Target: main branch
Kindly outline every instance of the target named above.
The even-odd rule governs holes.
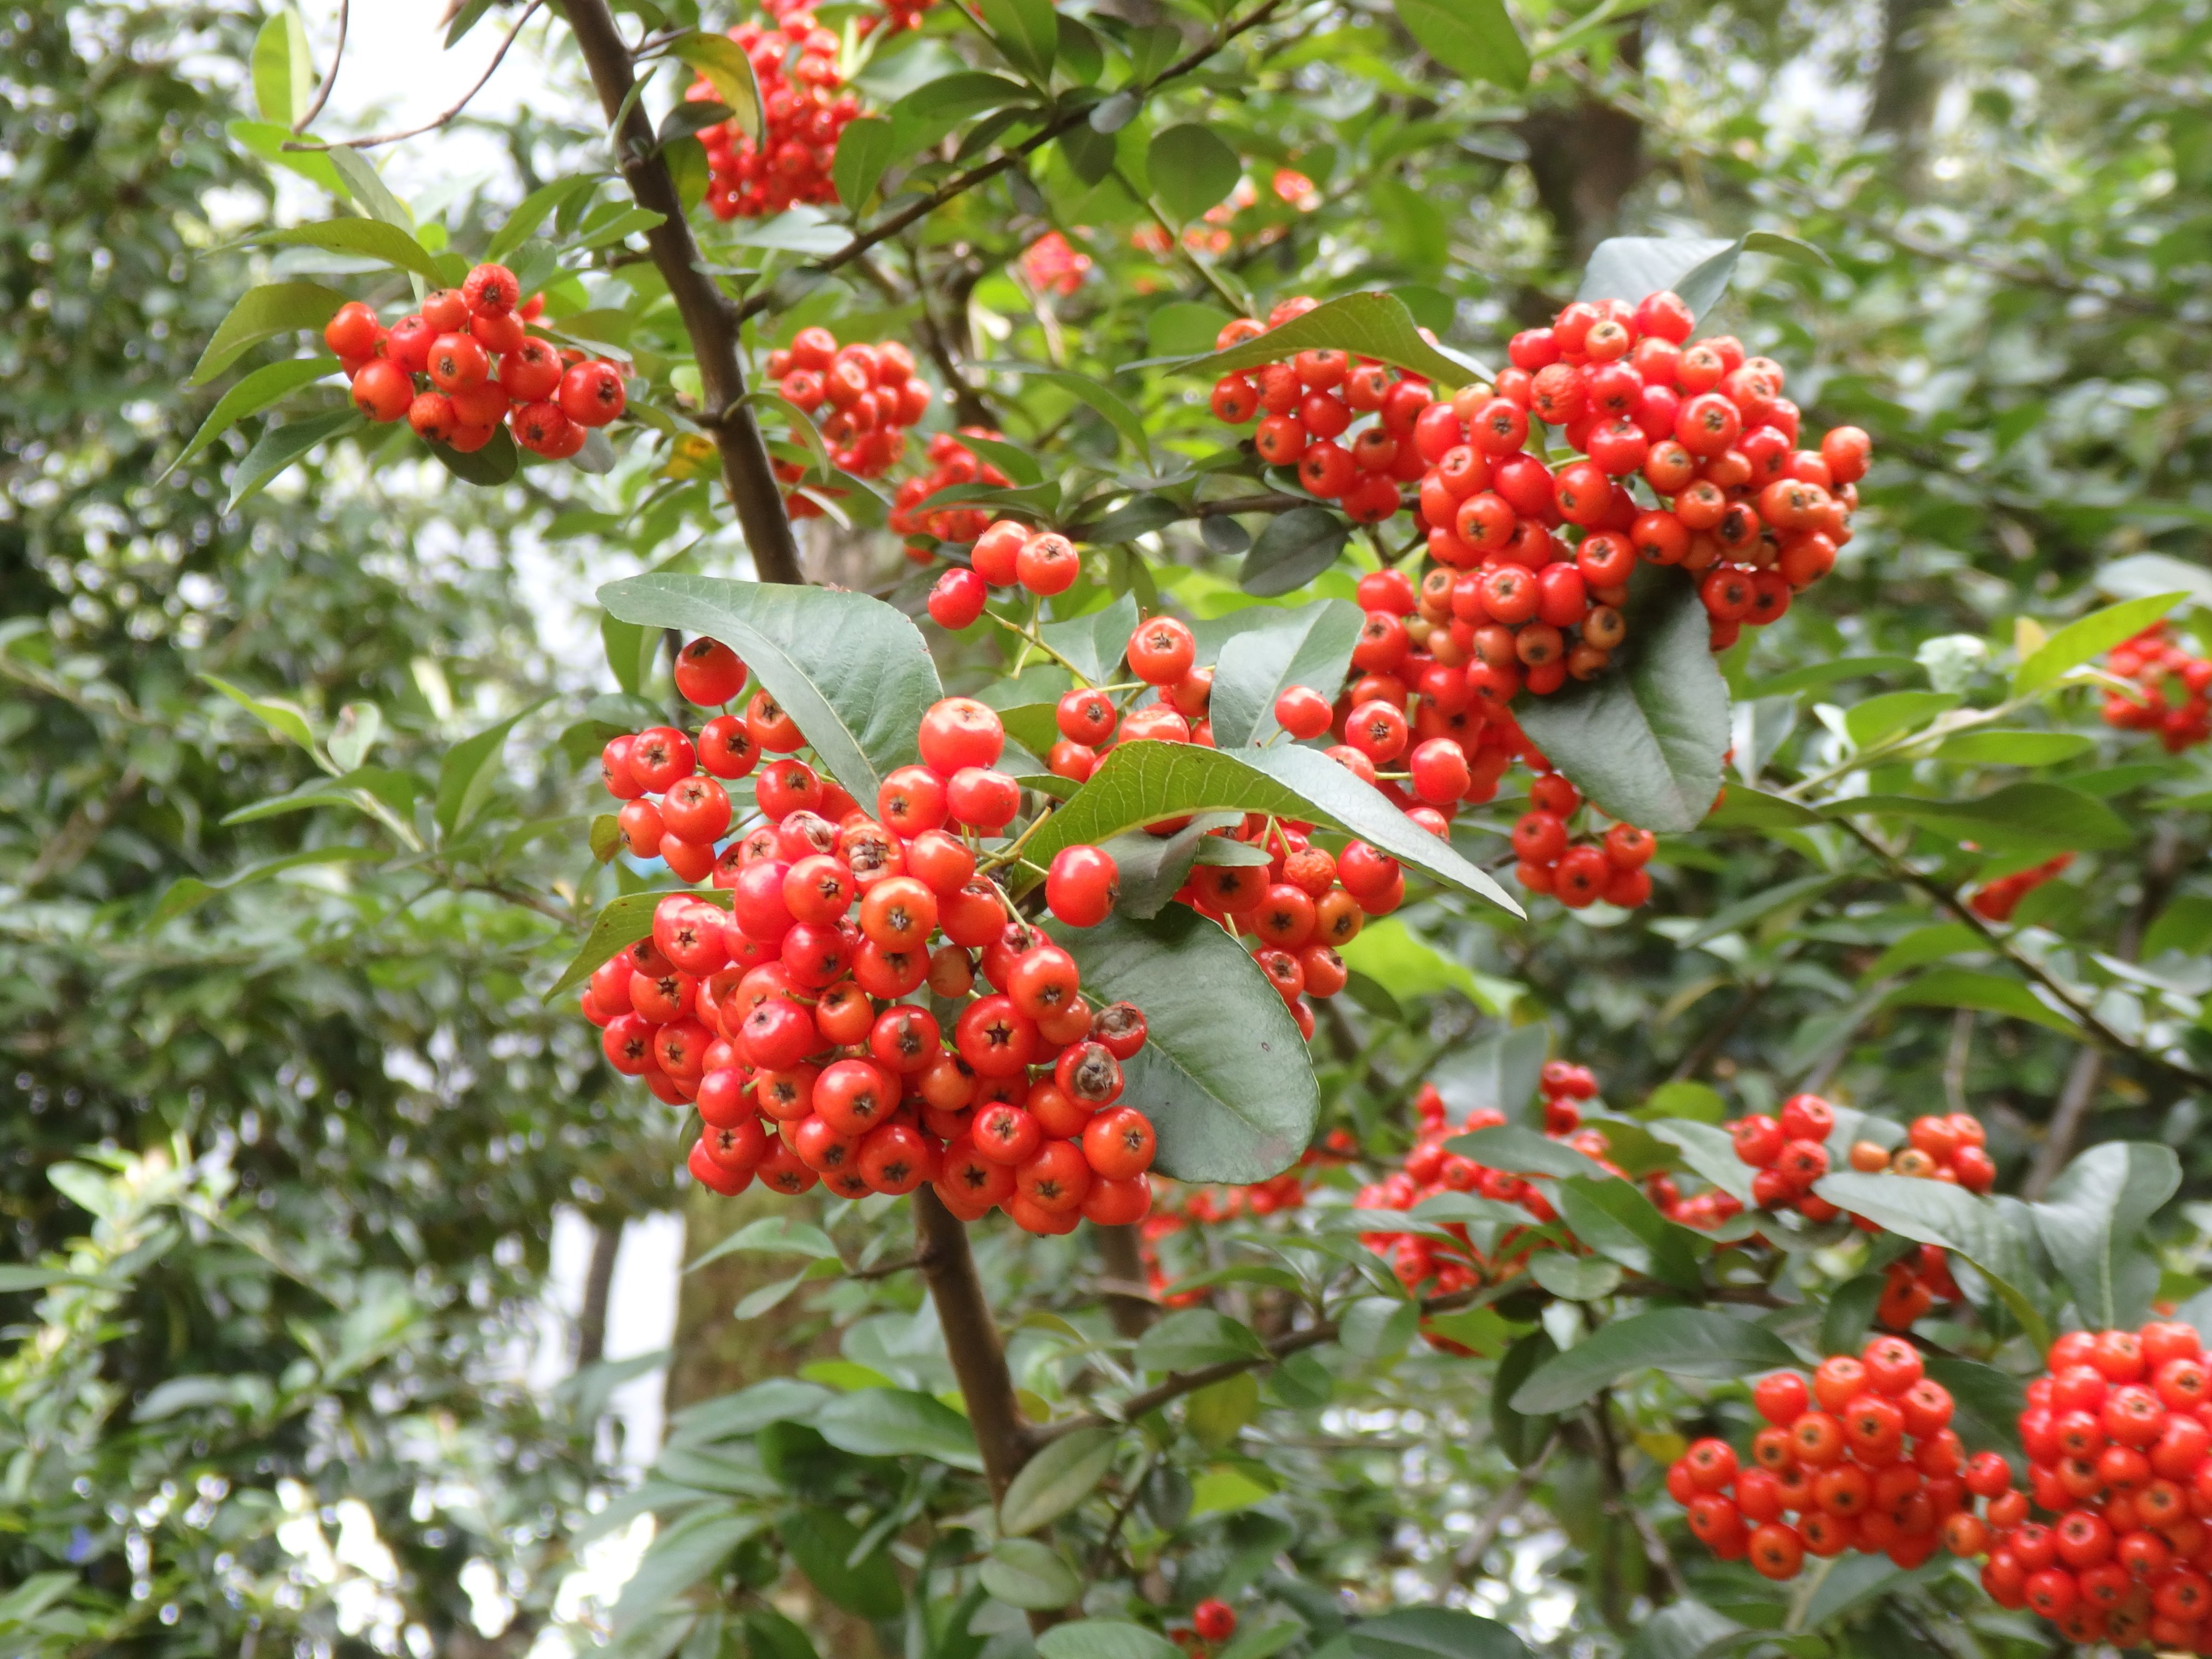
[[[636,203],[662,221],[646,234],[652,258],[672,295],[695,352],[705,408],[716,412],[709,427],[720,453],[723,478],[757,571],[763,580],[795,584],[803,582],[797,545],[764,441],[749,404],[737,344],[739,319],[701,264],[701,255],[641,101],[635,97],[635,64],[605,0],[566,0],[566,12],[608,120],[619,125],[612,137],[616,157]]]
[[[927,1283],[995,1502],[1034,1449],[1034,1436],[1020,1415],[999,1333],[975,1266],[965,1227],[926,1183],[913,1193],[918,1263]]]

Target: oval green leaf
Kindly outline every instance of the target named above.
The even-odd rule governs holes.
[[[1548,759],[1607,815],[1656,833],[1681,833],[1696,828],[1712,806],[1722,785],[1723,757],[1732,740],[1727,687],[1710,651],[1710,621],[1692,583],[1671,572],[1656,573],[1631,601],[1629,639],[1610,670],[1593,680],[1568,685],[1549,696],[1522,696],[1514,705],[1522,728]]]
[[[1353,294],[1330,301],[1249,342],[1182,364],[1185,371],[1211,378],[1285,359],[1307,349],[1337,349],[1408,369],[1449,387],[1491,379],[1490,371],[1474,360],[1447,351],[1425,339],[1403,301],[1387,293]]]
[[[1510,1401],[1516,1411],[1532,1415],[1564,1411],[1584,1403],[1603,1389],[1638,1372],[1652,1370],[1698,1377],[1737,1377],[1747,1372],[1796,1365],[1798,1358],[1784,1340],[1762,1327],[1714,1310],[1664,1308],[1604,1326],[1584,1341],[1536,1367]]]
[[[1299,506],[1273,517],[1247,552],[1238,570],[1238,586],[1245,592],[1258,597],[1272,597],[1301,588],[1334,565],[1351,537],[1348,525],[1336,514],[1319,507]]]
[[[185,383],[188,387],[205,385],[258,343],[285,332],[322,330],[349,297],[333,289],[314,283],[290,282],[261,285],[247,290],[220,324]]]
[[[1011,1481],[1000,1506],[1000,1528],[1011,1537],[1035,1531],[1075,1507],[1091,1493],[1112,1466],[1120,1437],[1115,1431],[1102,1428],[1075,1431],[1049,1443],[1030,1459]]]
[[[868,1388],[846,1394],[823,1406],[814,1418],[814,1426],[831,1445],[856,1455],[877,1456],[922,1456],[963,1469],[979,1472],[982,1466],[971,1427],[963,1416],[930,1395],[906,1389]]]
[[[1531,58],[1503,0],[1395,0],[1397,16],[1431,58],[1465,79],[1486,81],[1510,91],[1520,91],[1528,85]]]
[[[330,374],[338,366],[333,358],[323,356],[271,362],[252,371],[227,390],[185,447],[155,480],[161,483],[239,422],[277,403],[292,392]]]
[[[1146,1112],[1158,1140],[1155,1168],[1177,1180],[1250,1183],[1278,1174],[1305,1151],[1319,1114],[1319,1094],[1305,1043],[1287,1009],[1252,958],[1231,936],[1186,906],[1172,905],[1149,922],[1114,916],[1088,930],[1054,926],[1053,934],[1076,957],[1086,992],[1103,1002],[1127,999],[1142,1009],[1149,1028],[1146,1046],[1124,1065],[1124,1103]]]
[[[860,593],[681,574],[645,574],[599,589],[599,603],[621,620],[710,636],[732,647],[747,665],[755,678],[793,716],[832,777],[866,805],[873,805],[884,774],[918,757],[916,734],[921,716],[944,694],[922,636],[909,619],[889,605]]]
[[[1219,652],[1208,710],[1216,744],[1230,749],[1264,742],[1281,730],[1273,713],[1277,698],[1292,686],[1307,686],[1332,700],[1341,684],[1364,620],[1358,608],[1342,599],[1326,599],[1294,609],[1282,611],[1261,624],[1231,636]]]
[[[1141,1626],[1120,1620],[1084,1620],[1055,1626],[1039,1635],[1035,1646],[1040,1659],[1183,1659],[1182,1650],[1158,1634]]]
[[[1166,127],[1154,136],[1147,150],[1147,173],[1154,193],[1172,217],[1181,222],[1194,220],[1226,198],[1237,185],[1243,167],[1235,150],[1210,128],[1193,122]]]

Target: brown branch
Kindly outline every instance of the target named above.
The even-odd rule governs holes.
[[[916,1256],[933,1301],[995,1504],[1034,1449],[1037,1437],[1021,1418],[1000,1335],[976,1272],[964,1224],[947,1209],[931,1187],[924,1184],[912,1195],[917,1240]]]
[[[1972,908],[1958,893],[1929,876],[1912,868],[1846,817],[1831,819],[1884,863],[1893,876],[1936,899],[1978,936],[1988,949],[2006,959],[2047,990],[2096,1045],[2114,1054],[2132,1056],[2196,1087],[2212,1087],[2212,1076],[2134,1044],[2117,1032],[2039,963],[2020,951]]]
[[[482,76],[454,104],[428,122],[416,127],[366,137],[341,140],[336,144],[288,141],[281,146],[286,151],[311,151],[337,148],[364,149],[398,142],[439,130],[458,118],[497,71],[507,52],[530,19],[542,6],[545,0],[532,0],[506,34]],[[327,81],[308,118],[319,109],[329,88]],[[334,58],[331,76],[334,79],[337,68]]]
[[[302,133],[325,106],[337,79],[347,40],[349,20],[349,0],[339,0],[336,41],[329,70],[322,78],[307,109],[294,124],[292,130],[295,134]]]
[[[1611,1391],[1601,1391],[1589,1413],[1595,1433],[1601,1483],[1606,1495],[1606,1506],[1619,1519],[1626,1520],[1637,1533],[1654,1581],[1653,1604],[1661,1605],[1680,1599],[1685,1591],[1680,1571],[1645,1510],[1629,1498],[1620,1461],[1620,1451],[1611,1420]]]
[[[932,191],[858,234],[836,252],[794,269],[826,273],[842,268],[878,244],[927,217],[953,199],[1005,172],[1024,157],[1089,119],[1091,106],[1064,111],[1029,137],[990,161],[961,173]],[[1234,39],[1268,21],[1285,0],[1266,0],[1243,18],[1218,30],[1207,43],[1161,71],[1134,93],[1140,104],[1163,84],[1192,72]],[[749,297],[736,311],[739,322],[768,307],[769,295],[764,289]]]
[[[45,882],[73,869],[89,853],[100,835],[143,784],[143,775],[135,763],[128,764],[100,801],[79,805],[27,867],[15,884],[19,892],[28,893]]]
[[[845,1276],[856,1280],[873,1280],[889,1277],[923,1266],[922,1258],[916,1255],[866,1267],[848,1270]]]
[[[646,112],[633,96],[635,64],[605,0],[566,0],[565,11],[609,121],[621,120],[612,140],[619,166],[638,205],[660,216],[661,222],[645,234],[653,261],[674,300],[697,362],[703,407],[723,412],[709,427],[720,456],[724,480],[757,574],[763,580],[793,584],[804,582],[797,544],[763,436],[749,404],[738,347],[738,316],[701,266],[701,254]]]
[[[1106,1310],[1118,1335],[1131,1340],[1141,1336],[1156,1318],[1158,1309],[1147,1295],[1115,1293],[1115,1286],[1127,1286],[1133,1290],[1146,1285],[1146,1279],[1136,1226],[1096,1226],[1091,1230],[1107,1275],[1104,1282]]]
[[[1515,1479],[1481,1518],[1474,1534],[1455,1552],[1452,1559],[1455,1581],[1463,1581],[1471,1574],[1479,1575],[1481,1560],[1505,1522],[1519,1510],[1527,1501],[1560,1441],[1556,1431],[1529,1464],[1517,1472]]]
[[[2068,1072],[2042,1144],[2024,1181],[2021,1195],[2032,1201],[2041,1198],[2072,1157],[2104,1073],[2105,1054],[2101,1049],[2086,1044],[2076,1054]],[[2138,900],[2122,924],[2116,942],[2115,957],[2131,964],[2139,958],[2145,934],[2189,861],[2187,850],[2171,818],[2160,823],[2147,860]]]
[[[1097,1412],[1065,1419],[1030,1432],[1035,1443],[1043,1444],[1079,1430],[1115,1426],[1135,1420],[1180,1398],[1246,1371],[1273,1365],[1293,1353],[1334,1340],[1340,1333],[1338,1322],[1331,1320],[1289,1334],[1265,1345],[1265,1352],[1170,1375],[1160,1383],[1119,1402],[1112,1419]],[[1462,1308],[1472,1303],[1480,1291],[1472,1289],[1425,1299],[1419,1304],[1423,1316]]]
[[[575,1368],[580,1370],[604,1358],[612,1281],[623,1228],[619,1219],[594,1223],[592,1235],[592,1249],[585,1280],[583,1297],[577,1325]]]

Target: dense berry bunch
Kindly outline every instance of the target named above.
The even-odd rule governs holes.
[[[1431,405],[1432,392],[1425,380],[1370,360],[1356,360],[1339,349],[1314,349],[1297,353],[1288,360],[1223,376],[1213,387],[1210,404],[1215,417],[1235,427],[1257,421],[1252,441],[1259,458],[1267,465],[1297,471],[1301,485],[1313,495],[1336,501],[1355,523],[1378,524],[1399,511],[1401,487],[1422,477],[1424,463],[1414,442],[1415,423]],[[1317,302],[1300,297],[1275,307],[1265,323],[1243,319],[1224,328],[1217,343],[1223,350],[1243,343],[1313,309]]]
[[[1989,1192],[1996,1182],[1997,1170],[1986,1148],[1986,1134],[1980,1122],[1969,1114],[1917,1116],[1910,1125],[1905,1144],[1893,1150],[1872,1140],[1858,1140],[1850,1150],[1850,1168],[1863,1173],[1885,1173],[1951,1182],[1978,1194]]]
[[[1453,1193],[1468,1194],[1522,1208],[1538,1224],[1553,1220],[1556,1213],[1546,1198],[1522,1175],[1486,1166],[1446,1146],[1454,1137],[1507,1122],[1504,1111],[1478,1108],[1454,1126],[1441,1093],[1426,1083],[1416,1095],[1417,1137],[1401,1169],[1359,1191],[1356,1202],[1361,1209],[1410,1211],[1426,1200]],[[1385,1259],[1408,1289],[1425,1294],[1446,1294],[1474,1287],[1523,1261],[1533,1249],[1552,1248],[1549,1239],[1529,1239],[1516,1230],[1504,1233],[1487,1256],[1472,1244],[1464,1223],[1446,1222],[1450,1241],[1424,1233],[1378,1232],[1363,1235],[1363,1242]],[[1595,1075],[1581,1066],[1553,1060],[1540,1073],[1546,1133],[1591,1158],[1596,1169],[1618,1176],[1624,1173],[1607,1160],[1609,1144],[1601,1130],[1582,1127],[1579,1103],[1596,1097]]]
[[[781,212],[799,204],[832,204],[837,199],[831,173],[838,135],[860,112],[859,100],[841,92],[840,39],[802,7],[785,9],[771,26],[749,21],[729,31],[729,37],[746,52],[759,87],[764,131],[757,145],[732,119],[706,128],[698,135],[708,155],[711,179],[706,202],[718,218],[755,217]],[[690,101],[719,102],[720,94],[702,74],[684,94]]]
[[[2073,1642],[2212,1653],[2212,1370],[2196,1329],[2180,1322],[2154,1322],[2135,1331],[2074,1332],[2060,1336],[2049,1351],[2047,1375],[2030,1383],[2018,1427],[2029,1463],[2027,1492],[2012,1490],[2008,1471],[1990,1471],[1984,1587],[2003,1607],[2028,1607],[2049,1619]],[[2030,1498],[2051,1520],[2031,1521]]]
[[[1076,544],[1057,531],[1035,528],[1009,519],[988,523],[973,539],[967,565],[954,565],[945,571],[933,587],[927,604],[930,614],[940,625],[957,631],[970,626],[981,616],[991,588],[1018,587],[1035,596],[1048,597],[1064,592],[1082,574],[1082,556]]]
[[[1687,1509],[1691,1533],[1724,1560],[1747,1560],[1761,1576],[1778,1580],[1796,1577],[1807,1555],[1831,1558],[1848,1551],[1887,1555],[1900,1567],[1917,1567],[1943,1547],[1963,1557],[1980,1554],[1989,1526],[1972,1511],[1976,1496],[1994,1497],[2009,1483],[2002,1457],[1984,1453],[1970,1461],[1949,1423],[1954,1406],[1948,1389],[1924,1375],[1920,1352],[1899,1336],[1880,1336],[1867,1342],[1860,1357],[1831,1356],[1808,1379],[1797,1371],[1779,1371],[1762,1378],[1753,1391],[1755,1407],[1769,1425],[1757,1432],[1747,1464],[1724,1439],[1695,1441],[1668,1471],[1668,1492]]]
[[[2212,659],[2194,655],[2170,639],[2162,621],[2113,648],[2106,665],[2112,674],[2136,683],[2135,692],[2109,691],[2102,708],[2106,724],[2122,730],[2155,732],[2168,752],[2179,753],[2212,737]]]
[[[1742,623],[1767,623],[1785,612],[1792,596],[1826,574],[1850,536],[1849,520],[1871,452],[1867,434],[1850,426],[1830,430],[1816,449],[1799,448],[1800,411],[1784,394],[1784,371],[1726,335],[1691,342],[1693,316],[1679,297],[1663,290],[1640,301],[1573,302],[1549,326],[1516,335],[1492,395],[1462,392],[1419,435],[1437,465],[1422,495],[1432,558],[1457,569],[1495,561],[1541,572],[1571,556],[1554,532],[1580,538],[1571,556],[1593,587],[1611,588],[1640,560],[1696,574],[1717,651],[1733,643]],[[1523,447],[1532,421],[1543,423],[1585,458],[1555,470]]]
[[[1875,1321],[1888,1331],[1906,1332],[1939,1303],[1955,1303],[1960,1299],[1960,1291],[1948,1268],[1947,1254],[1940,1245],[1923,1244],[1904,1257],[1892,1262],[1885,1268],[1885,1285],[1876,1306]]]
[[[715,1190],[734,1194],[755,1178],[792,1194],[824,1181],[842,1195],[909,1192],[927,1179],[963,1218],[1001,1206],[1030,1231],[1066,1232],[1082,1218],[1126,1224],[1146,1213],[1154,1134],[1144,1114],[1121,1104],[1121,1066],[1146,1041],[1143,1015],[1126,1002],[1093,1010],[1072,956],[1022,921],[959,830],[996,836],[1016,816],[1018,787],[995,767],[1005,738],[996,714],[967,698],[940,701],[921,725],[921,763],[885,779],[872,817],[797,756],[805,736],[765,692],[736,713],[716,714],[696,735],[660,726],[610,742],[602,768],[629,848],[727,893],[729,908],[690,893],[672,893],[657,906],[652,931],[594,972],[581,1000],[611,1063],[666,1100],[696,1102],[705,1127],[689,1158],[692,1175]],[[1054,859],[1045,891],[1055,915],[1076,926],[1102,921],[1113,902],[1113,861],[1097,848],[1069,847]],[[744,665],[716,641],[697,640],[678,658],[678,689],[700,706],[728,705],[744,690]],[[753,775],[760,822],[738,825],[724,780]],[[915,996],[924,989],[959,1006],[948,1030]]]
[[[465,454],[484,447],[505,421],[520,446],[550,459],[568,459],[582,448],[587,431],[621,416],[627,400],[622,374],[614,364],[557,348],[526,328],[541,307],[537,297],[525,303],[514,273],[500,264],[475,266],[460,289],[432,291],[416,310],[386,328],[371,307],[356,301],[342,306],[325,327],[323,337],[350,380],[352,402],[371,420],[383,424],[406,419],[420,435]]]
[[[933,393],[917,375],[912,354],[897,342],[841,344],[829,330],[817,325],[799,330],[789,346],[769,352],[765,368],[781,395],[813,419],[838,468],[860,478],[879,477],[902,457],[907,429],[921,419],[930,407]],[[787,495],[785,506],[794,518],[817,516],[823,509],[803,493]],[[804,463],[781,459],[775,464],[778,477],[788,484],[806,475]]]
[[[926,453],[931,471],[903,481],[896,491],[887,521],[890,531],[907,538],[906,554],[910,560],[925,565],[935,559],[938,543],[972,544],[989,526],[992,515],[983,508],[957,504],[932,508],[924,504],[941,491],[960,485],[978,484],[1005,488],[1012,482],[1000,469],[981,459],[959,439],[963,436],[998,440],[1001,434],[981,428],[962,428],[957,434],[941,432],[931,438]]]
[[[1022,272],[1032,289],[1039,294],[1057,293],[1064,295],[1075,294],[1093,263],[1091,257],[1074,248],[1059,230],[1048,231],[1025,248],[1019,258]]]
[[[1531,784],[1531,810],[1516,821],[1512,834],[1516,880],[1528,890],[1549,894],[1570,908],[1582,908],[1599,900],[1623,908],[1638,908],[1649,901],[1652,885],[1645,867],[1656,848],[1656,838],[1649,832],[1627,823],[1614,823],[1582,841],[1571,840],[1571,823],[1583,805],[1579,793],[1561,774],[1540,773]]]
[[[1738,1161],[1757,1171],[1751,1184],[1754,1205],[1771,1212],[1794,1209],[1814,1223],[1836,1220],[1844,1212],[1811,1190],[1830,1171],[1831,1161],[1826,1142],[1835,1126],[1834,1109],[1819,1096],[1802,1092],[1786,1099],[1778,1117],[1754,1113],[1728,1125]]]
[[[2075,855],[2069,851],[2027,870],[2019,871],[1984,884],[1969,898],[1970,908],[1986,920],[2001,923],[2009,921],[2019,902],[2030,892],[2057,878],[2073,864]]]

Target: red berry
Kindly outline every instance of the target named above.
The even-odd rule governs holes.
[[[1113,857],[1095,846],[1079,845],[1062,848],[1053,859],[1046,882],[1046,902],[1055,917],[1070,927],[1090,927],[1103,921],[1113,907],[1118,886],[1118,872]]]

